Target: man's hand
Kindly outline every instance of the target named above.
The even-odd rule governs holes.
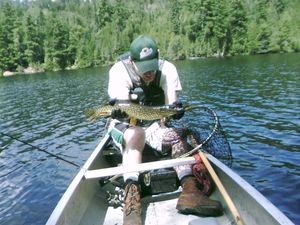
[[[117,99],[110,99],[109,101],[109,105],[114,106],[117,101]]]
[[[128,117],[127,113],[123,111],[120,109],[114,109],[116,110],[112,110],[111,115],[112,118],[115,119],[122,119]],[[111,99],[109,102],[110,105],[112,106],[116,104],[117,100],[115,99]]]
[[[115,119],[122,119],[128,117],[127,113],[123,111],[120,109],[114,109],[116,110],[112,110],[111,115],[112,118]]]
[[[177,113],[172,116],[173,119],[178,120],[182,118],[184,114],[185,111],[183,107],[181,102],[174,102],[171,106],[170,104],[170,108],[176,109],[177,111]]]

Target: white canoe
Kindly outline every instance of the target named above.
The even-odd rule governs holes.
[[[117,167],[109,168],[109,165],[102,155],[106,147],[109,137],[105,136],[75,177],[70,185],[58,203],[48,220],[46,225],[92,225],[101,224],[110,225],[122,224],[123,215],[121,207],[114,208],[108,204],[100,187],[99,182],[99,177],[110,176],[126,172],[165,167],[170,167],[181,164],[193,163],[193,158],[167,160],[150,163],[144,163],[138,167],[130,168]],[[206,155],[223,185],[233,202],[241,217],[244,224],[251,225],[259,225],[294,224],[285,215],[252,186],[229,168],[211,155]],[[170,193],[166,193],[142,198],[142,208],[143,223],[147,225],[161,225],[165,224],[180,225],[186,224],[193,225],[199,224],[203,225],[210,224],[214,225],[219,224],[235,224],[234,218],[226,203],[223,196],[217,188],[210,198],[221,201],[224,211],[223,215],[218,217],[201,217],[193,215],[187,215],[179,214],[175,207],[180,190]]]

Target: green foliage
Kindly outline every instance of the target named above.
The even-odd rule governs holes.
[[[228,45],[228,52],[232,55],[245,54],[247,51],[246,45],[247,39],[247,22],[246,11],[244,6],[242,0],[232,0],[230,5],[229,12],[229,30],[228,35],[230,35]]]
[[[49,70],[54,70],[65,69],[69,64],[68,65],[69,57],[69,27],[56,17],[52,17],[48,22],[47,27],[49,27],[49,29],[46,34],[45,51],[45,68]]]
[[[25,31],[24,45],[26,46],[25,53],[25,58],[27,66],[30,65],[38,64],[42,64],[44,61],[44,50],[43,45],[44,47],[43,39],[44,35],[43,31],[39,29],[38,23],[37,19],[31,18],[33,17],[29,14],[25,20],[25,24],[24,26],[26,30]]]
[[[1,27],[0,38],[0,65],[1,69],[10,70],[16,70],[17,66],[17,43],[19,40],[15,40],[15,39],[17,35],[15,31],[15,27],[16,23],[15,24],[16,14],[16,10],[11,4],[7,3],[5,5],[1,7],[3,10],[3,16],[1,16],[0,27]]]
[[[126,1],[118,0],[74,0],[70,1],[62,0],[17,1],[13,0],[0,0],[0,70],[16,71],[29,66],[34,67],[42,67],[48,70],[58,70],[72,67],[79,68],[102,65],[114,62],[117,57],[128,50],[131,42],[134,38],[143,33],[153,36],[158,42],[161,54],[165,59],[183,59],[191,57],[270,53],[277,52],[293,52],[300,51],[300,2],[296,0],[222,0],[168,0],[164,1],[154,0],[130,0]]]
[[[172,0],[171,11],[171,18],[172,28],[175,35],[179,35],[180,33],[180,6],[178,0]]]

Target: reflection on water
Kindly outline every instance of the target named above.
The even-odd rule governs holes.
[[[300,173],[299,140],[300,128],[300,67],[298,63],[299,54],[256,56],[176,62],[181,78],[184,91],[180,97],[183,102],[191,104],[204,104],[214,109],[219,116],[232,148],[234,160],[232,168],[259,190],[295,222],[300,220],[299,205]],[[108,68],[101,69],[97,68],[74,71],[28,75],[0,78],[0,131],[6,133],[81,165],[83,164],[100,139],[103,132],[104,121],[100,120],[94,123],[87,121],[83,113],[86,109],[102,103],[107,99],[106,89]],[[44,224],[59,199],[77,171],[76,167],[6,136],[0,136],[0,224]],[[197,112],[186,114],[181,122],[193,127],[197,127]]]

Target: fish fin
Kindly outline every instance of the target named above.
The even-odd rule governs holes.
[[[130,117],[130,121],[129,124],[133,126],[135,126],[137,123],[137,118],[133,117]]]

